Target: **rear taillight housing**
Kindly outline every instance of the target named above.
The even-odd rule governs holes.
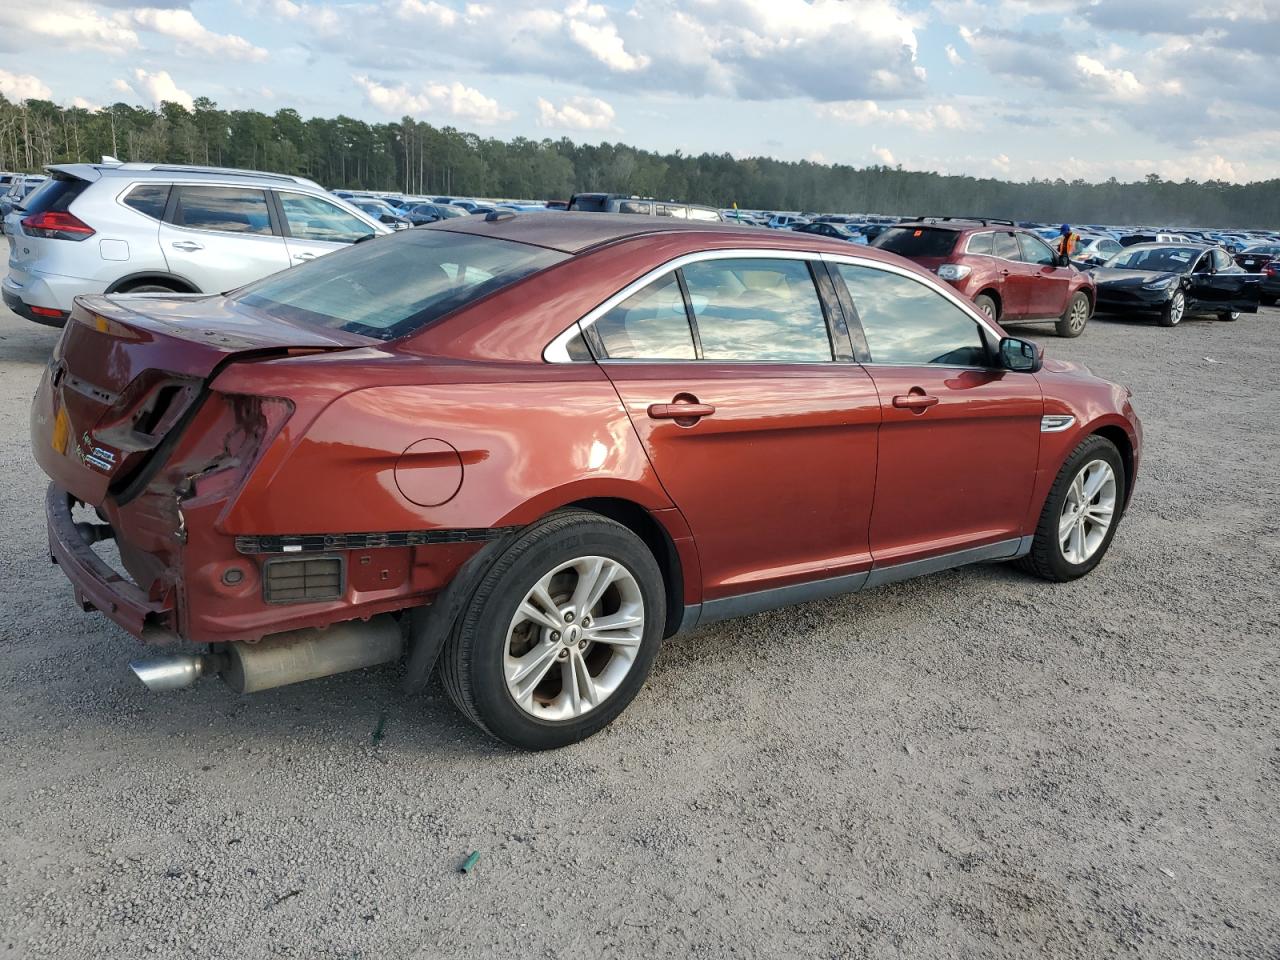
[[[1268,276],[1273,278],[1277,276],[1277,265],[1274,263],[1269,263],[1264,269],[1264,273]]]
[[[65,211],[48,211],[28,216],[20,221],[23,231],[29,235],[37,238],[82,241],[93,235],[95,231],[74,215]]]

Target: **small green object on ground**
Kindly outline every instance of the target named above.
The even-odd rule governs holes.
[[[479,851],[473,851],[466,859],[461,866],[461,872],[469,874],[474,868],[480,859],[480,855]]]
[[[387,715],[385,711],[379,715],[378,722],[372,736],[372,741],[374,746],[380,745],[384,737],[384,732],[387,719]]]

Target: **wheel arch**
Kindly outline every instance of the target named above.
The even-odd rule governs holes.
[[[971,298],[976,300],[978,296],[986,296],[992,300],[996,308],[996,318],[997,322],[1003,313],[1003,300],[997,289],[993,286],[989,286],[982,289]]]
[[[1091,435],[1101,436],[1109,441],[1116,447],[1120,454],[1125,473],[1125,496],[1124,507],[1126,510],[1130,501],[1134,485],[1133,480],[1135,473],[1135,461],[1133,440],[1125,428],[1117,424],[1102,424],[1091,430]]]
[[[175,274],[158,270],[150,270],[132,273],[119,278],[111,283],[103,293],[108,294],[121,292],[122,288],[141,282],[148,282],[169,284],[181,288],[175,292],[198,293],[202,292],[195,284],[185,278]]]
[[[634,501],[618,497],[593,497],[570,502],[566,507],[587,510],[599,514],[625,526],[640,538],[651,551],[661,570],[667,597],[666,621],[663,636],[668,637],[679,631],[683,618],[686,599],[685,580],[685,566],[673,537],[665,525],[647,509]]]

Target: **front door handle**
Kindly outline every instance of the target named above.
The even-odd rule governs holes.
[[[305,261],[315,259],[317,254],[310,252],[304,252],[293,255],[295,260]]]
[[[204,249],[202,244],[192,241],[177,241],[170,244],[175,249],[192,252]]]
[[[918,392],[913,392],[906,395],[893,396],[893,406],[897,408],[908,409],[921,414],[928,408],[935,405],[940,401],[937,397]]]
[[[701,418],[714,414],[716,409],[713,405],[700,403],[694,398],[683,399],[688,395],[682,395],[669,404],[653,404],[648,407],[647,414],[651,419],[660,420],[675,420],[679,425],[686,426],[694,424]]]

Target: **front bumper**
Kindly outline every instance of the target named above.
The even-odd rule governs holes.
[[[1111,287],[1099,285],[1096,291],[1096,312],[1133,310],[1142,311],[1159,311],[1169,301],[1173,288],[1150,290],[1139,286]]]
[[[153,600],[136,585],[114,570],[96,554],[80,535],[72,516],[72,496],[54,484],[49,484],[46,496],[46,514],[51,561],[60,567],[72,584],[76,599],[85,612],[97,610],[132,635],[145,642],[161,643],[174,640],[172,602]]]

